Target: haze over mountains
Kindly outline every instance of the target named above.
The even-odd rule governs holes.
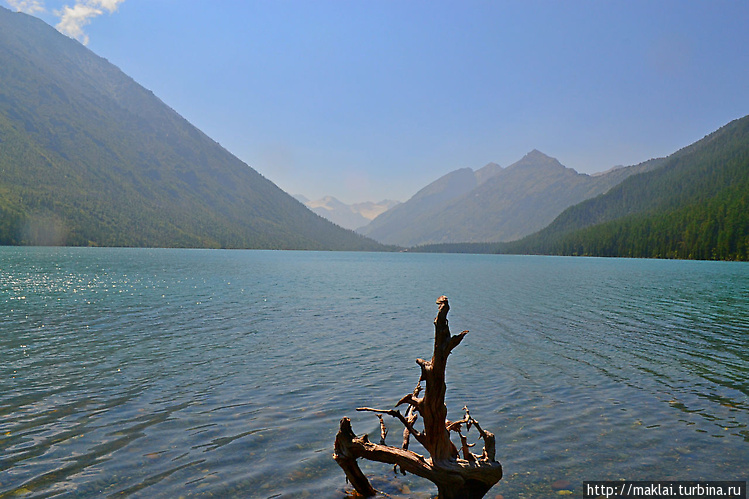
[[[382,247],[365,237],[343,229],[318,216],[220,146],[113,65],[36,18],[0,7],[0,200],[0,244],[57,244],[72,245],[373,250]]]
[[[410,246],[434,243],[508,241],[517,239],[542,229],[567,207],[603,193],[629,176],[658,167],[663,160],[651,160],[635,166],[618,168],[592,176],[578,173],[539,151],[533,150],[517,162],[504,169],[493,162],[476,171],[464,168],[449,173],[425,187],[404,203],[382,214],[359,232],[383,243]]]
[[[350,204],[346,204],[331,196],[326,196],[318,200],[313,201],[300,194],[293,196],[314,212],[340,226],[347,229],[354,230],[363,227],[369,223],[375,218],[384,212],[401,203],[400,202],[391,200],[383,200],[379,202],[366,202]]]

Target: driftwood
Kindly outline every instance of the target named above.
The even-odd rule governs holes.
[[[348,480],[359,494],[366,497],[376,496],[377,492],[357,465],[357,459],[361,458],[394,465],[394,469],[410,473],[430,480],[437,486],[440,499],[480,499],[502,478],[502,465],[495,460],[495,438],[493,434],[481,428],[465,406],[463,419],[456,421],[447,420],[445,373],[448,355],[460,344],[468,330],[452,336],[449,330],[447,316],[449,310],[448,299],[442,295],[437,301],[439,309],[435,322],[435,337],[433,357],[430,361],[419,359],[415,360],[421,369],[421,375],[414,391],[403,397],[395,406],[408,405],[405,415],[396,409],[380,409],[361,407],[357,411],[374,412],[380,419],[380,443],[371,443],[367,434],[357,437],[352,429],[350,419],[345,416],[340,422],[340,428],[336,436],[334,458],[344,471]],[[387,431],[382,415],[394,417],[404,426],[403,441],[399,448],[384,444]],[[474,426],[484,443],[482,455],[472,454],[467,439],[462,432],[464,427],[466,432]],[[411,436],[419,442],[430,455],[426,457],[408,449]],[[460,451],[451,441],[450,432],[458,433],[461,444]],[[420,431],[415,425],[420,415],[424,427]],[[422,380],[425,384],[423,397],[419,397]]]

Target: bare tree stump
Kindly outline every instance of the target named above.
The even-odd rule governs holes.
[[[356,463],[358,458],[390,464],[404,473],[408,472],[431,481],[437,486],[440,499],[481,499],[502,477],[502,465],[495,460],[496,441],[493,434],[482,429],[465,406],[463,419],[453,422],[447,420],[445,373],[448,355],[461,343],[468,330],[452,336],[449,330],[447,316],[449,309],[447,297],[441,296],[437,301],[439,308],[435,322],[435,337],[433,357],[430,361],[419,359],[415,360],[422,370],[416,389],[402,398],[395,406],[409,404],[405,417],[398,409],[378,409],[363,407],[356,410],[376,413],[380,419],[381,437],[379,444],[370,442],[367,434],[356,438],[349,418],[345,417],[340,421],[340,428],[336,436],[334,458],[344,471],[348,480],[359,494],[368,498],[378,494]],[[397,419],[404,425],[403,442],[400,448],[385,445],[386,429],[381,415],[388,415]],[[481,455],[472,454],[466,438],[462,432],[464,426],[467,432],[474,426],[485,444]],[[411,435],[430,453],[428,458],[408,449]],[[450,431],[458,433],[461,441],[461,452],[450,439]],[[421,431],[414,427],[419,415],[424,426]],[[422,380],[426,384],[423,397],[419,397]]]

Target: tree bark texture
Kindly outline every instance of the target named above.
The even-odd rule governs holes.
[[[357,458],[391,464],[403,473],[411,473],[431,481],[437,486],[440,499],[480,499],[502,478],[502,465],[495,460],[496,441],[493,434],[482,429],[465,406],[463,419],[456,421],[447,420],[445,373],[448,355],[461,343],[468,330],[455,335],[450,334],[447,318],[449,307],[447,297],[442,296],[437,300],[438,312],[435,322],[435,336],[433,356],[429,361],[421,359],[415,360],[421,369],[421,375],[414,391],[403,397],[392,409],[358,408],[357,411],[375,412],[380,419],[381,432],[379,444],[370,442],[367,434],[357,437],[352,429],[350,419],[345,416],[340,422],[340,427],[336,436],[334,458],[344,471],[348,480],[359,494],[366,497],[371,497],[377,494],[357,464]],[[404,427],[402,447],[385,445],[386,428],[381,415],[387,415],[399,420]],[[474,426],[484,443],[482,455],[472,454],[463,432],[464,426],[467,433]],[[412,435],[430,455],[425,457],[409,449],[409,440]],[[451,440],[450,432],[458,433],[461,444],[460,452]],[[405,415],[395,408],[407,403]],[[423,427],[420,431],[415,426],[420,415]],[[423,397],[419,397],[422,380],[425,384]]]

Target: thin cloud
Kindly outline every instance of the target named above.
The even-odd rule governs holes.
[[[10,6],[17,11],[32,15],[38,13],[47,11],[42,0],[7,0]]]
[[[66,5],[60,10],[54,13],[60,17],[60,21],[55,27],[64,34],[77,39],[86,46],[89,41],[89,37],[84,31],[84,27],[90,24],[93,18],[97,17],[107,12],[111,13],[115,12],[124,0],[79,0],[75,5],[71,6]]]

